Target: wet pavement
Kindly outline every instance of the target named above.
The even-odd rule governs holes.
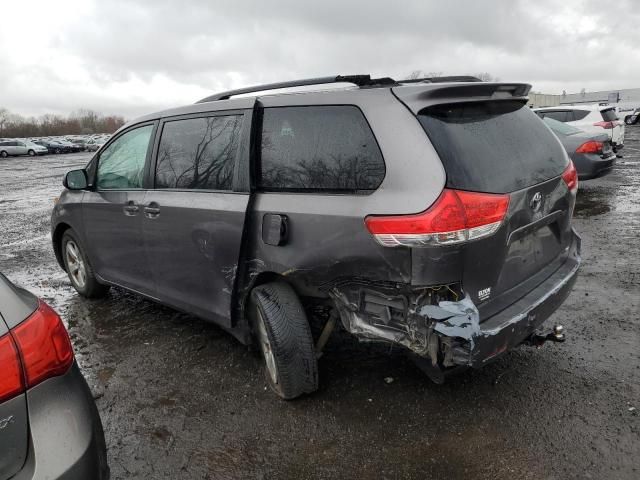
[[[640,471],[640,127],[628,127],[625,155],[610,176],[581,183],[574,223],[583,239],[583,268],[572,295],[551,320],[565,325],[568,339],[564,345],[546,345],[541,349],[523,347],[479,371],[465,373],[440,386],[431,383],[400,353],[362,346],[342,334],[332,337],[326,354],[320,361],[321,390],[315,394],[290,403],[278,400],[266,387],[259,358],[216,327],[113,288],[105,299],[90,301],[76,295],[54,259],[49,240],[49,214],[65,171],[85,165],[88,154],[0,160],[0,272],[49,301],[62,315],[69,328],[78,361],[93,390],[103,420],[113,479],[240,478],[396,478],[553,479],[580,478],[639,479]]]

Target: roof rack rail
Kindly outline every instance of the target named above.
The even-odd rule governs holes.
[[[482,82],[482,80],[474,76],[465,76],[461,75],[459,76],[452,76],[430,77],[411,79],[401,80],[397,83],[435,83],[458,82]]]
[[[388,77],[373,79],[368,75],[344,75],[321,77],[259,85],[221,92],[204,98],[195,103],[202,103],[228,99],[233,96],[237,95],[277,89],[326,84],[339,83],[351,83],[361,87],[388,86],[398,85],[398,82]]]

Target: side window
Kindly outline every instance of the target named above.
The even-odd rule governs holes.
[[[98,163],[96,187],[100,189],[129,189],[142,188],[144,167],[151,136],[153,129],[153,124],[127,131],[101,152]]]
[[[156,188],[226,190],[232,190],[235,161],[241,136],[242,115],[228,115],[169,121],[164,124],[158,150],[155,183]]]
[[[385,174],[384,160],[372,132],[361,111],[356,106],[310,106],[306,107],[273,107],[264,109],[261,147],[261,160],[258,186],[264,190],[279,191],[296,191],[307,190],[345,192],[375,190],[381,183]]]

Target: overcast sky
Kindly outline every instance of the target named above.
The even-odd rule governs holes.
[[[504,81],[523,81],[533,84],[534,90],[547,93],[576,92],[582,90],[640,87],[640,6],[636,0],[596,1],[563,0],[493,1],[417,0],[413,1],[285,0],[277,1],[153,0],[2,0],[0,31],[0,106],[24,115],[37,115],[50,112],[65,114],[79,108],[90,108],[106,114],[121,114],[128,118],[160,109],[193,102],[215,91],[266,82],[335,74],[371,73],[376,76],[406,77],[413,70],[459,74],[488,72]]]

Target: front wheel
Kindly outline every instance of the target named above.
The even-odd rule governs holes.
[[[62,150],[60,148],[56,148],[55,151],[56,154],[58,154],[62,153]]]
[[[32,157],[36,155],[35,151],[33,150],[29,150],[28,153],[28,155]]]
[[[1,151],[0,153],[0,157],[5,158],[7,158],[8,157],[8,153],[5,151]]]
[[[63,235],[61,245],[64,264],[70,280],[73,286],[80,295],[89,298],[99,298],[104,296],[110,288],[98,282],[86,255],[73,231],[67,230]]]
[[[638,119],[640,116],[638,115],[633,115],[625,117],[625,124],[629,125],[633,125],[637,123]]]
[[[311,330],[303,308],[294,290],[285,282],[272,282],[255,287],[251,293],[251,308],[250,313],[255,334],[264,358],[266,379],[271,389],[283,399],[293,399],[305,393],[312,393],[318,389],[318,365]]]

